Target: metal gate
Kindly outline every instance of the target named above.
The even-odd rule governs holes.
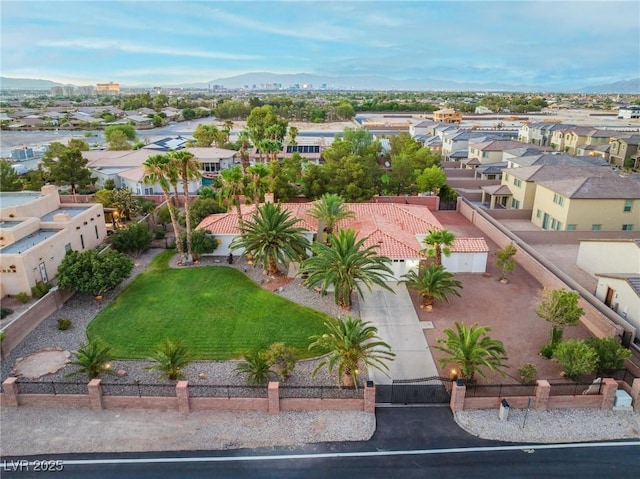
[[[376,385],[376,403],[407,404],[449,404],[452,379],[435,376],[433,377],[404,380],[395,380],[389,385]]]
[[[457,200],[449,201],[444,201],[440,200],[438,209],[440,210],[449,211],[453,211],[457,210]]]

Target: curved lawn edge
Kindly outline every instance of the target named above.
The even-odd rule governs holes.
[[[165,338],[183,341],[188,347],[195,361],[240,359],[246,353],[266,348],[271,343],[281,341],[295,349],[297,359],[315,358],[324,355],[325,351],[309,352],[310,336],[324,333],[324,321],[332,317],[328,314],[300,305],[262,288],[246,275],[236,269],[220,265],[191,268],[169,268],[169,262],[175,253],[169,250],[156,256],[147,268],[124,289],[114,300],[93,319],[87,328],[88,339],[98,340],[110,347],[112,355],[119,359],[148,359]]]

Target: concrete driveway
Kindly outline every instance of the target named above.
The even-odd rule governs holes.
[[[420,322],[405,284],[390,282],[389,286],[394,290],[395,294],[379,286],[374,286],[371,292],[364,289],[364,297],[359,301],[361,318],[366,321],[371,321],[378,329],[378,334],[381,339],[389,344],[396,355],[395,360],[389,364],[389,378],[382,372],[372,369],[370,375],[374,382],[378,384],[391,384],[392,380],[425,378],[439,375],[423,331],[424,322]]]

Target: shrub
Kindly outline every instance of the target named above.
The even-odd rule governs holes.
[[[283,342],[277,342],[270,345],[268,349],[264,353],[264,358],[269,366],[275,368],[275,372],[283,381],[289,378],[294,368],[296,363],[293,350],[285,345]]]
[[[274,374],[270,367],[263,354],[259,352],[255,352],[253,353],[245,354],[244,357],[245,361],[239,363],[236,368],[236,372],[239,374],[246,374],[248,384],[257,385],[262,385],[266,383],[269,378]]]
[[[162,230],[157,230],[155,233],[155,238],[158,239],[164,239],[166,236],[166,232]]]
[[[585,343],[596,351],[598,359],[596,370],[600,373],[609,373],[623,368],[625,360],[631,358],[631,352],[629,349],[625,348],[614,338],[609,337],[607,338],[588,338]]]
[[[77,370],[67,376],[86,374],[89,379],[94,379],[104,373],[112,373],[109,363],[113,358],[110,352],[110,348],[95,341],[89,341],[89,343],[83,344],[75,353],[76,359],[69,364],[77,366]]]
[[[536,367],[530,363],[526,363],[517,371],[521,381],[524,384],[534,384],[536,381],[538,372]]]
[[[116,230],[110,240],[114,248],[121,253],[130,253],[138,255],[150,249],[152,233],[145,224],[135,223],[124,229]]]
[[[160,372],[162,376],[171,380],[184,379],[183,369],[192,361],[191,356],[185,345],[180,342],[166,339],[158,348],[151,358],[156,364],[146,369],[156,370]]]
[[[553,344],[547,344],[542,347],[539,354],[548,359],[550,359],[553,355],[553,354],[555,347]]]
[[[38,282],[35,286],[31,288],[32,296],[38,299],[42,298],[42,297],[48,293],[52,286],[48,283]]]
[[[57,320],[58,324],[58,329],[61,330],[67,330],[72,325],[72,321],[70,319],[66,318],[61,318]]]
[[[582,375],[592,373],[596,370],[598,362],[598,356],[596,350],[581,340],[566,340],[557,345],[553,354],[553,358],[562,366],[565,377],[572,380],[578,380]]]
[[[116,286],[130,275],[133,268],[133,262],[126,256],[115,251],[109,251],[103,255],[93,250],[88,250],[82,253],[71,250],[65,256],[58,269],[58,283],[61,288],[67,288],[76,289],[80,292],[100,295]]]
[[[0,310],[0,319],[3,319],[13,313],[13,310],[9,308],[2,307]]]
[[[21,292],[15,295],[17,300],[24,304],[28,302],[31,298],[31,296],[26,292]]]

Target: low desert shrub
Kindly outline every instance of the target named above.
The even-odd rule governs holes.
[[[3,319],[13,313],[13,310],[9,308],[2,307],[0,310],[0,319]]]
[[[553,356],[554,348],[555,350],[554,345],[550,344],[547,344],[542,347],[539,354],[548,359],[549,359]]]
[[[52,286],[48,283],[38,282],[35,286],[31,288],[32,296],[35,298],[39,299],[46,295],[48,293]]]
[[[538,372],[536,367],[530,363],[526,363],[517,371],[521,381],[524,384],[534,384],[536,381]]]
[[[31,296],[26,292],[21,292],[15,295],[17,300],[24,304],[28,302],[31,298]]]
[[[66,318],[61,318],[57,320],[58,325],[58,329],[63,331],[68,329],[72,325],[72,321],[70,319]]]

